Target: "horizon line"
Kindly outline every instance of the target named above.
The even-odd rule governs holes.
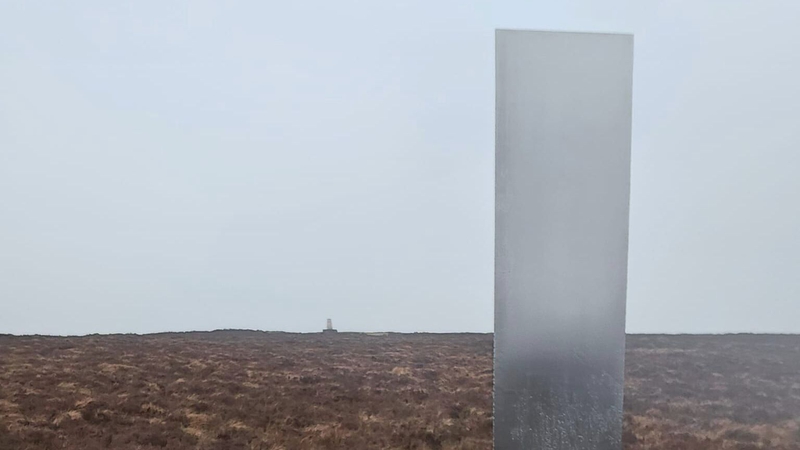
[[[52,334],[30,333],[17,334],[13,333],[0,333],[0,338],[7,337],[37,337],[60,338],[73,338],[105,336],[149,336],[169,334],[194,334],[228,332],[275,333],[304,335],[323,334],[323,331],[293,331],[238,328],[218,328],[210,330],[160,331],[139,333],[135,332],[116,332],[102,333],[98,332],[81,334]],[[704,332],[700,333],[682,332],[651,332],[645,333],[639,332],[633,333],[625,332],[626,336],[800,336],[800,332],[756,332],[746,331],[744,332]],[[346,331],[338,330],[336,334],[376,334],[411,335],[418,334],[441,335],[465,334],[486,335],[493,335],[494,331],[483,332],[479,331]]]

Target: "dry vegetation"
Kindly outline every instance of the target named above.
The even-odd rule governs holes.
[[[0,336],[0,449],[326,449],[491,449],[492,335],[404,335],[370,336],[344,333],[333,336],[227,331],[223,332],[131,336],[123,335],[70,338]],[[625,444],[627,449],[772,448],[800,450],[800,336],[630,336],[628,341]]]
[[[628,449],[662,448],[671,449],[800,449],[800,336],[750,335],[704,336],[634,336],[627,339],[625,404],[626,416],[624,440]]]

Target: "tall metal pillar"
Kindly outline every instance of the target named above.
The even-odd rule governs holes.
[[[497,30],[496,35],[496,186],[494,443],[497,450],[538,449],[621,449],[625,333],[632,103],[633,45],[632,35]]]

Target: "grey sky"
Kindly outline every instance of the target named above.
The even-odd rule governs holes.
[[[636,36],[628,312],[629,332],[800,331],[800,254],[798,197],[800,73],[800,3],[793,1],[565,1],[417,1],[399,2],[159,2],[0,2],[0,332],[49,334],[239,328],[315,331],[331,316],[340,330],[492,331],[493,261],[494,27],[633,32]]]

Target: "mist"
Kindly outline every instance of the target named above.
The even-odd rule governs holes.
[[[84,334],[240,328],[318,332],[330,317],[339,331],[492,331],[494,248],[494,28],[516,28],[627,32],[635,34],[627,331],[638,333],[800,332],[800,252],[797,178],[800,58],[795,50],[800,4],[785,2],[605,2],[602,8],[589,0],[561,2],[406,2],[399,4],[318,1],[284,4],[247,1],[224,5],[210,2],[111,4],[100,2],[56,5],[4,2],[0,7],[0,333]]]

